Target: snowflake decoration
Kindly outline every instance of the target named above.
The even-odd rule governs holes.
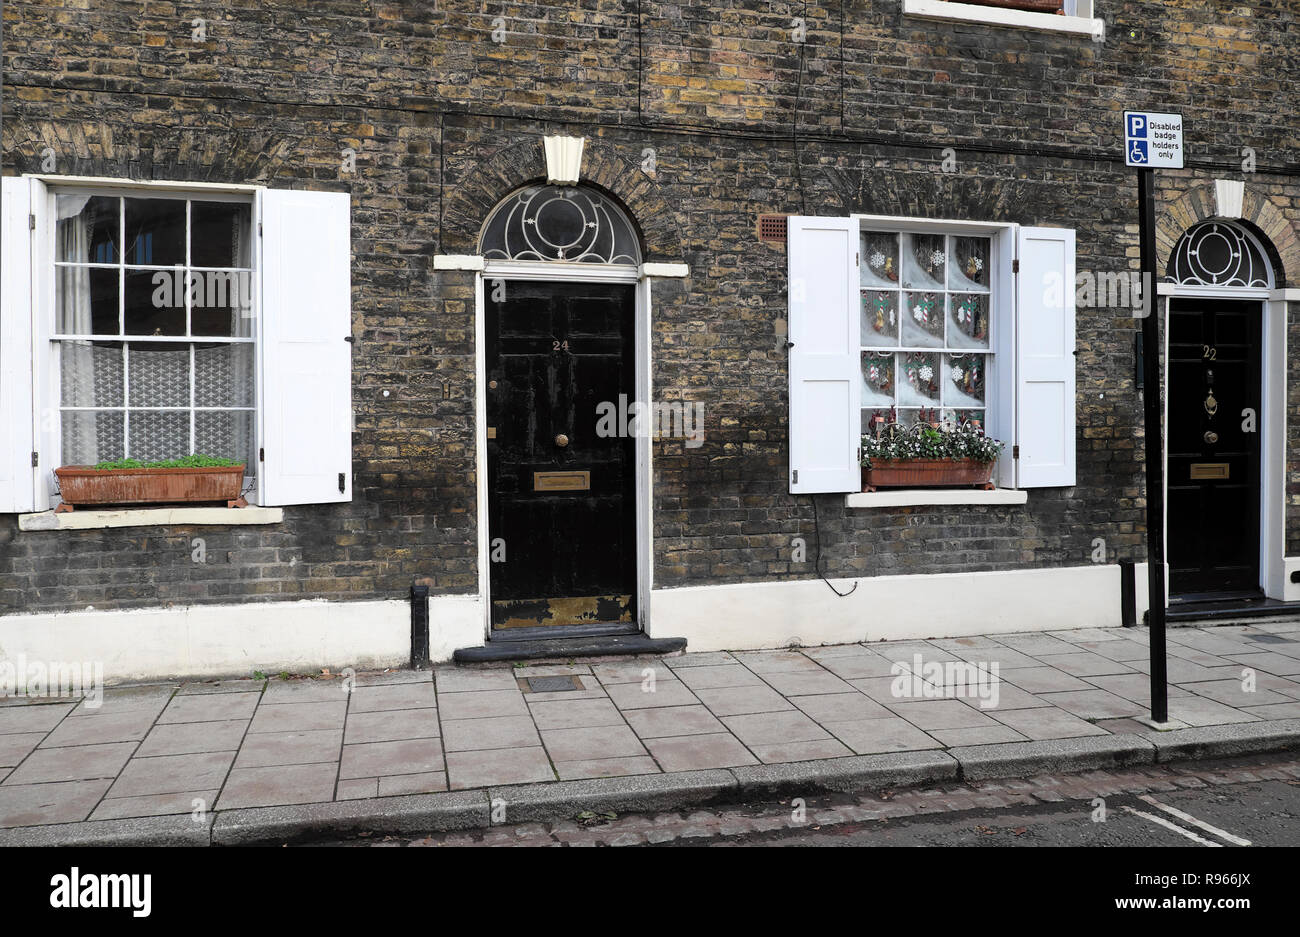
[[[919,304],[913,307],[913,315],[915,320],[920,323],[925,324],[927,317],[927,312],[924,307]]]
[[[962,369],[958,367],[952,367],[952,376],[955,382],[959,382],[962,380],[964,375]]]
[[[918,371],[919,377],[924,381],[929,382],[932,378],[934,373],[932,367],[927,364],[921,366]]]
[[[869,264],[871,268],[878,269],[884,265],[886,259],[882,252],[876,251],[871,256],[869,259]]]
[[[975,256],[970,259],[970,264],[974,269],[976,273],[980,272],[983,267],[983,262],[981,258],[977,256]]]
[[[933,250],[930,256],[930,264],[931,268],[939,266],[943,264],[945,260],[945,255],[943,251],[939,250]]]

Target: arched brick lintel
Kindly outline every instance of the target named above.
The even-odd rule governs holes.
[[[546,180],[546,168],[541,137],[532,137],[525,141],[505,147],[476,165],[455,187],[444,207],[442,253],[477,254],[480,229],[492,208],[517,187]],[[674,212],[660,195],[654,182],[633,163],[615,153],[613,149],[588,138],[584,147],[580,182],[601,189],[624,206],[642,238],[643,260],[647,262],[682,262],[684,250],[679,234],[682,228]]]
[[[1158,272],[1163,276],[1171,252],[1186,231],[1202,221],[1214,218],[1241,222],[1253,230],[1262,243],[1274,268],[1275,286],[1282,287],[1300,282],[1300,242],[1295,229],[1273,202],[1246,184],[1239,218],[1221,213],[1217,200],[1215,183],[1211,182],[1194,186],[1165,199],[1157,208],[1156,237]]]

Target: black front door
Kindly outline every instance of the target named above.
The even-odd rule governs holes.
[[[1259,302],[1171,299],[1169,319],[1168,464],[1168,556],[1171,594],[1185,598],[1259,594],[1260,424],[1262,314]]]
[[[635,444],[631,434],[619,430],[629,422],[600,416],[630,411],[634,397],[634,287],[628,285],[489,280],[485,283],[490,575],[493,628],[506,629],[540,626],[625,623],[632,630],[636,623]]]

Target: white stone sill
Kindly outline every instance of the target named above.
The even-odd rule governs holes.
[[[275,524],[283,521],[283,509],[278,507],[262,507],[250,505],[244,508],[198,507],[171,507],[106,510],[88,510],[80,509],[60,514],[50,511],[18,515],[20,531],[63,530],[194,525],[226,526]]]
[[[1015,505],[1027,503],[1027,490],[997,489],[991,491],[954,489],[901,489],[851,493],[845,496],[846,508],[871,508],[944,505]]]
[[[1105,22],[1100,18],[1060,15],[939,0],[903,0],[903,14],[924,18],[952,21],[982,23],[990,25],[1077,34],[1100,38],[1104,36]]]

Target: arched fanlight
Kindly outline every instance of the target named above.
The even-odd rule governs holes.
[[[496,206],[487,220],[480,239],[480,253],[489,260],[536,261],[563,261],[581,263],[635,265],[640,263],[639,242],[632,224],[618,206],[595,190],[577,186],[536,185],[517,190]]]
[[[1271,268],[1256,242],[1237,226],[1221,221],[1207,221],[1190,228],[1181,238],[1171,253],[1167,267],[1166,280],[1185,285],[1251,287],[1270,287]]]

